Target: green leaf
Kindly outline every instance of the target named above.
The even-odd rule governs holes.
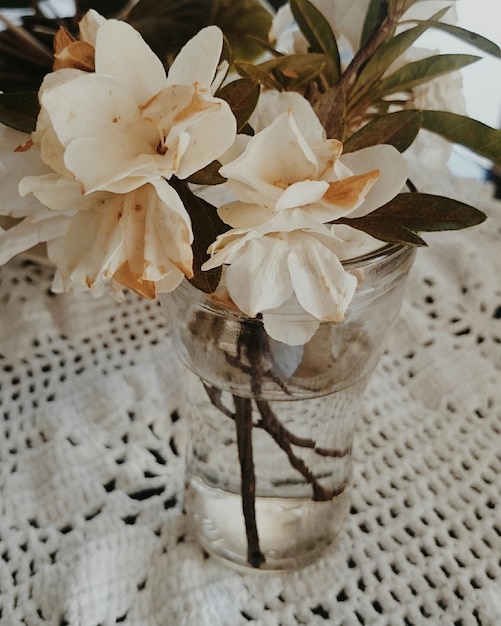
[[[255,65],[251,63],[242,61],[235,61],[235,70],[242,76],[257,82],[270,89],[282,90],[282,87],[272,74],[262,69],[260,65]]]
[[[30,133],[35,130],[38,115],[40,107],[39,108],[38,96],[36,92],[23,92],[19,93],[0,93],[0,122],[7,126],[23,132]]]
[[[327,79],[330,86],[335,85],[339,80],[341,69],[339,52],[336,39],[329,24],[321,12],[308,0],[290,0],[289,4],[295,19],[298,24],[301,31],[307,40],[313,53],[325,53],[333,62],[326,64],[326,69]]]
[[[452,113],[439,111],[421,111],[422,127],[443,137],[451,142],[460,144],[482,156],[492,161],[497,165],[501,165],[501,131],[490,127],[478,121],[467,117]]]
[[[388,15],[388,0],[370,0],[370,1],[363,25],[361,39],[361,47],[368,41],[373,34],[382,24]]]
[[[139,31],[148,44],[159,57],[167,64],[167,60],[172,58],[178,53],[182,46],[200,30],[212,22],[214,10],[213,0],[140,0],[132,8],[127,17],[127,22]]]
[[[501,59],[501,50],[497,44],[486,38],[478,34],[454,25],[433,21],[424,21],[418,23],[441,30],[475,47],[484,52]]]
[[[441,55],[435,55],[406,65],[381,81],[374,91],[374,99],[398,92],[408,91],[414,87],[438,77],[460,69],[481,59],[480,57],[462,54],[445,54]]]
[[[259,82],[267,87],[281,91],[286,90],[297,90],[320,75],[325,67],[328,60],[325,54],[306,53],[308,54],[293,54],[277,58],[258,65],[254,65],[250,63],[236,61],[235,68],[242,76],[247,77]]]
[[[237,121],[237,132],[240,133],[247,123],[257,104],[260,94],[260,86],[258,82],[250,78],[243,78],[231,82],[220,89],[216,94],[216,96],[226,101],[230,106]]]
[[[410,110],[408,111],[400,111],[381,116],[376,118],[367,124],[349,138],[344,144],[344,153],[352,152],[363,148],[380,144],[388,144],[392,145],[401,152],[404,152],[413,142],[417,135],[421,125],[421,115],[419,111]]]
[[[226,179],[218,173],[222,165],[219,161],[216,160],[192,175],[188,178],[184,180],[187,182],[199,185],[215,185],[224,183]]]
[[[344,92],[341,87],[332,87],[317,98],[314,103],[313,108],[325,131],[327,139],[337,139],[342,141],[344,137],[345,127],[345,113],[346,105]]]
[[[379,80],[393,63],[407,50],[411,47],[420,36],[424,34],[431,25],[422,25],[406,30],[385,42],[374,54],[362,68],[352,89],[352,95],[361,91],[365,93],[371,90],[374,83]],[[439,19],[449,10],[449,6],[442,10],[433,16],[433,19]]]
[[[262,47],[256,39],[267,40],[272,21],[272,13],[258,0],[219,0],[214,20],[215,24],[219,26],[228,40],[233,54],[236,59],[251,61],[262,54]]]
[[[230,227],[221,220],[215,207],[205,200],[197,196],[191,191],[186,183],[173,177],[169,182],[179,195],[191,219],[194,238],[193,249],[193,266],[194,276],[190,282],[196,287],[206,293],[213,293],[219,284],[221,273],[221,267],[202,272],[201,267],[205,261],[209,259],[208,248],[215,240],[218,235],[228,231]]]
[[[485,214],[471,206],[453,199],[429,194],[415,193],[406,193],[398,195],[389,202],[366,216],[355,218],[341,218],[335,223],[343,223],[363,231],[383,241],[408,245],[418,246],[426,244],[417,233],[447,230],[457,230],[467,228],[483,222],[486,218]]]

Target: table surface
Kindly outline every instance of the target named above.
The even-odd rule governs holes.
[[[14,261],[0,270],[0,625],[107,626],[120,623],[129,626],[261,626],[391,624],[500,625],[501,615],[501,204],[490,199],[491,189],[477,183],[420,173],[417,183],[425,188],[431,181],[445,193],[470,201],[490,213],[489,221],[470,231],[429,236],[430,248],[420,250],[409,280],[406,300],[388,348],[370,384],[356,437],[353,505],[339,541],[315,565],[288,575],[238,574],[203,553],[187,529],[183,506],[183,455],[185,431],[178,365],[168,340],[168,328],[157,304],[128,295],[124,304],[83,294],[51,295],[52,268],[23,260]]]

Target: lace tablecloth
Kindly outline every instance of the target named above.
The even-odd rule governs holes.
[[[420,251],[408,283],[408,295],[389,347],[370,384],[357,435],[353,505],[339,542],[317,564],[288,575],[238,574],[206,555],[190,536],[183,511],[183,454],[185,434],[179,372],[168,338],[168,330],[158,305],[129,295],[124,304],[83,295],[52,296],[49,291],[52,269],[26,261],[15,261],[0,270],[0,624],[8,626],[227,626],[360,625],[500,625],[501,613],[501,205],[489,199],[489,189],[464,181],[442,182],[446,192],[474,202],[492,215],[486,223],[468,232],[429,236],[430,248]]]

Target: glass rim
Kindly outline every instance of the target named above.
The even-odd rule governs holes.
[[[195,298],[197,305],[213,313],[231,317],[243,321],[253,323],[263,323],[260,315],[256,317],[249,317],[236,306],[228,302],[220,300],[211,293],[207,293],[196,287],[185,277],[173,292],[158,295],[161,296],[180,295],[181,298]],[[379,248],[368,253],[342,261],[343,266],[347,271],[372,267],[378,263],[388,261],[407,250],[412,251],[415,247],[394,243],[384,243]],[[303,316],[305,312],[285,312],[275,313],[270,310],[269,315],[277,314],[289,318],[295,318],[298,323]],[[310,324],[313,318],[309,317],[303,321]]]
[[[361,268],[368,266],[391,257],[406,249],[413,248],[415,247],[403,244],[382,242],[382,245],[370,252],[365,253],[361,255],[342,260],[341,263],[346,270]]]

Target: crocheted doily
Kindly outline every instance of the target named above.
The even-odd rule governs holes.
[[[419,252],[409,280],[407,297],[389,346],[369,386],[355,444],[355,480],[351,512],[337,544],[314,565],[288,575],[239,574],[208,557],[188,533],[183,508],[183,455],[185,436],[179,369],[168,340],[168,330],[158,305],[128,295],[124,304],[80,294],[52,296],[49,290],[53,270],[23,259],[0,269],[0,624],[8,626],[241,626],[425,624],[465,626],[501,624],[501,262],[501,205],[489,199],[489,189],[467,181],[442,181],[443,192],[471,201],[492,215],[486,223],[470,231],[429,236],[430,247]],[[416,174],[418,185],[427,188],[427,177]]]

